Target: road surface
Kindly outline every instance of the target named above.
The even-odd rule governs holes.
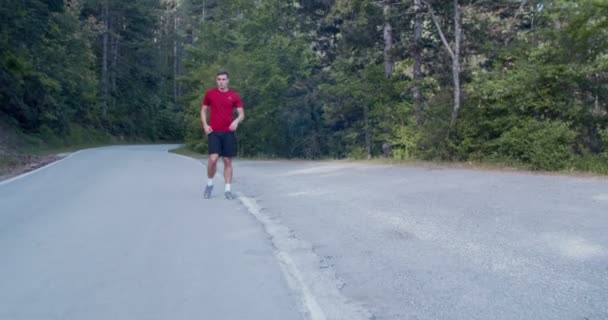
[[[168,146],[143,146],[139,147],[114,147],[85,150],[47,168],[20,179],[0,185],[0,319],[12,320],[97,319],[103,320],[168,319],[303,319],[274,255],[271,243],[260,224],[239,202],[216,198],[206,201],[202,198],[203,166],[193,160],[167,153]]]
[[[532,174],[337,162],[277,161],[236,161],[234,188],[239,197],[231,202],[220,197],[224,184],[216,177],[216,197],[203,200],[204,163],[167,153],[168,146],[135,147],[115,147],[86,150],[41,171],[0,186],[0,319],[396,319],[608,319],[608,180],[600,178],[583,178]]]

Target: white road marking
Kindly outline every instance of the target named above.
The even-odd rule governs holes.
[[[303,313],[309,320],[324,320],[328,319],[343,320],[356,320],[373,319],[372,313],[344,297],[339,289],[342,285],[340,281],[336,276],[332,268],[320,268],[320,258],[312,249],[311,245],[293,236],[293,232],[285,226],[279,223],[261,210],[254,199],[249,198],[237,192],[239,199],[253,216],[262,224],[269,235],[274,246],[274,251],[289,285],[297,295],[298,302]]]

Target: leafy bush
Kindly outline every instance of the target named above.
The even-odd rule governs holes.
[[[349,148],[348,149],[347,154],[347,158],[352,159],[365,159],[366,157],[366,152],[364,147],[360,146],[353,146]]]
[[[46,125],[42,125],[39,130],[38,135],[39,136],[41,140],[43,140],[46,145],[53,147],[58,147],[63,145],[63,143],[56,132],[48,126]]]
[[[155,129],[156,138],[162,141],[177,141],[183,138],[183,117],[181,114],[169,111],[165,109],[160,109],[155,119]]]
[[[603,146],[603,151],[602,155],[608,162],[608,129],[605,129],[600,131],[600,135]]]
[[[390,141],[392,145],[393,158],[401,160],[407,160],[411,159],[416,156],[418,145],[420,138],[420,133],[411,126],[398,126],[394,131],[393,137]]]
[[[573,168],[580,171],[590,172],[598,174],[608,175],[608,153],[605,153],[601,155],[586,154],[575,158],[573,164]]]
[[[533,170],[559,170],[567,167],[570,163],[572,155],[572,146],[575,140],[576,133],[568,127],[567,123],[560,121],[541,121],[530,119],[514,127],[506,132],[492,143],[495,146],[497,155],[508,160],[512,160],[519,161],[530,166]]]

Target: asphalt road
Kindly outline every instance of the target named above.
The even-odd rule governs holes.
[[[431,168],[339,162],[246,162],[239,162],[236,170],[241,188],[257,201],[263,215],[288,229],[292,236],[303,241],[319,257],[317,265],[301,263],[304,274],[314,274],[316,268],[330,268],[335,275],[336,285],[344,297],[364,308],[377,319],[608,319],[608,180],[520,173]],[[297,258],[299,251],[293,250],[292,255]],[[331,300],[324,308],[331,310]]]
[[[196,161],[167,153],[168,146],[144,146],[140,147],[116,147],[85,150],[49,167],[20,179],[0,185],[0,320],[102,319],[106,320],[167,319],[303,319],[275,257],[271,243],[259,222],[237,201],[229,201],[218,197],[208,200],[202,198],[203,167]]]
[[[143,146],[89,149],[21,179],[0,184],[0,319],[377,319],[608,319],[608,180],[532,174],[337,162],[273,161],[236,161],[234,188],[240,198],[229,202],[219,196],[224,184],[216,177],[216,198],[203,200],[204,168],[201,162],[166,153],[168,146]]]

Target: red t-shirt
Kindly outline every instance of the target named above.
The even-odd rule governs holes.
[[[222,132],[230,132],[229,127],[234,119],[234,109],[243,107],[242,101],[239,95],[235,92],[229,89],[225,92],[221,92],[217,87],[206,91],[202,104],[207,106],[210,108],[209,117],[209,124],[213,131]]]

